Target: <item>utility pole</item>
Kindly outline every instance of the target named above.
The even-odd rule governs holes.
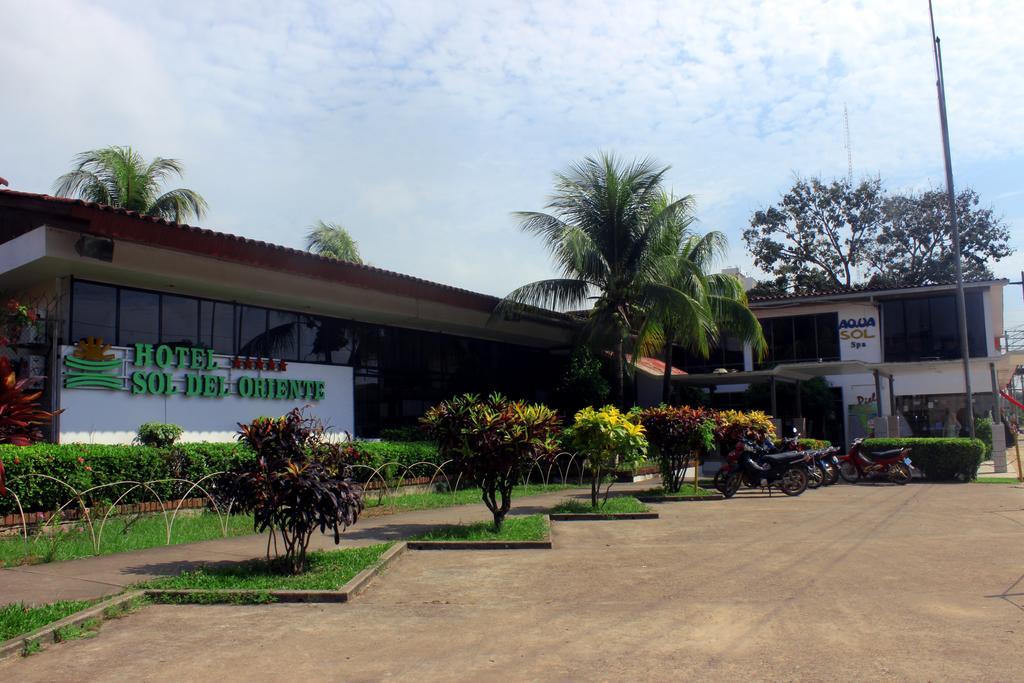
[[[971,438],[975,438],[975,425],[973,399],[970,370],[970,352],[968,345],[964,288],[960,244],[960,236],[956,211],[947,114],[942,65],[940,39],[936,36],[934,17],[931,0],[929,0],[929,10],[933,43],[933,49],[937,80],[936,82],[944,157],[949,218],[953,242],[953,254],[955,263],[957,287],[956,291],[957,311],[959,326],[959,339],[962,353],[965,387],[966,415],[968,431]]]

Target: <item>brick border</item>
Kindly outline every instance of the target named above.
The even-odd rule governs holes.
[[[377,561],[364,569],[337,590],[251,589],[143,589],[144,595],[158,599],[164,597],[187,598],[191,596],[201,596],[209,598],[223,598],[223,601],[210,600],[187,604],[219,604],[230,603],[232,597],[260,596],[271,596],[275,602],[290,603],[342,603],[350,601],[354,596],[363,591],[372,580],[408,550],[408,543],[398,542],[385,551]]]
[[[144,595],[144,591],[138,590],[133,590],[102,601],[92,606],[49,624],[35,631],[21,635],[0,644],[0,660],[21,653],[29,642],[36,641],[47,641],[53,643],[57,642],[55,632],[59,629],[69,626],[79,626],[86,622],[97,618],[101,621],[105,621],[104,614],[107,608],[129,602]]]
[[[552,521],[597,521],[626,520],[659,519],[659,513],[655,512],[635,512],[633,513],[550,513],[548,518]]]

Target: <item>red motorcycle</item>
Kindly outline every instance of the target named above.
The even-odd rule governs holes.
[[[863,446],[863,439],[858,438],[852,443],[849,453],[839,457],[839,474],[846,482],[855,483],[862,479],[886,479],[896,484],[905,485],[912,480],[911,461],[909,455],[912,450],[908,447],[870,453],[866,452]]]

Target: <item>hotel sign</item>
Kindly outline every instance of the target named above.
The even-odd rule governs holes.
[[[839,336],[841,341],[849,341],[852,349],[867,348],[869,340],[874,340],[877,336],[877,326],[874,316],[866,317],[841,319],[838,326]]]
[[[90,388],[129,392],[133,395],[151,395],[220,398],[231,396],[250,399],[301,401],[322,401],[325,397],[325,382],[321,380],[268,377],[265,372],[287,372],[287,361],[271,359],[234,358],[224,366],[212,350],[203,348],[135,343],[133,360],[129,362],[126,356],[118,359],[111,351],[111,346],[100,339],[90,337],[77,342],[72,353],[64,357],[64,387],[68,389]],[[257,370],[259,375],[244,374],[244,370]],[[239,372],[233,383],[230,377]]]

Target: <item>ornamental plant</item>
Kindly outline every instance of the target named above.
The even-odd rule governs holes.
[[[35,310],[13,298],[8,300],[0,319],[0,345],[7,346],[17,342],[22,332],[25,328],[36,324],[38,318]]]
[[[238,474],[235,483],[235,494],[241,508],[254,514],[254,527],[258,534],[270,529],[273,535],[280,533],[285,549],[284,560],[291,573],[300,574],[306,569],[307,550],[313,533],[318,529],[322,534],[331,529],[336,544],[340,543],[340,534],[349,526],[355,523],[364,506],[362,486],[352,482],[345,471],[340,477],[325,468],[323,460],[334,456],[333,450],[339,445],[325,441],[325,429],[317,419],[305,416],[300,409],[294,409],[285,416],[277,418],[260,417],[248,424],[240,424],[239,440],[256,454],[255,462]]]
[[[717,412],[715,417],[716,421],[715,437],[718,443],[730,448],[743,438],[748,438],[757,441],[762,441],[776,436],[774,425],[768,415],[761,411],[746,411],[726,410]]]
[[[18,380],[8,357],[0,357],[0,444],[9,444],[24,446],[41,440],[42,436],[40,427],[49,422],[55,414],[41,409],[37,400],[42,396],[42,391],[31,391],[28,385],[42,378],[34,377],[26,377]]]
[[[647,439],[658,461],[664,488],[671,493],[677,493],[682,487],[684,470],[690,461],[696,466],[702,456],[715,447],[716,422],[714,412],[701,408],[661,406],[645,409],[641,414],[641,423],[645,429]]]
[[[565,442],[579,454],[583,456],[591,477],[591,504],[593,508],[598,508],[598,496],[602,479],[605,473],[621,468],[633,469],[645,458],[648,446],[644,428],[640,423],[639,412],[624,413],[614,406],[606,406],[599,409],[586,407],[576,413],[573,424],[567,431]]]
[[[422,427],[437,444],[442,459],[452,458],[455,469],[481,489],[483,501],[492,514],[495,531],[499,531],[510,508],[512,491],[517,482],[537,460],[551,457],[557,448],[556,435],[561,424],[557,413],[545,405],[509,400],[497,392],[482,400],[477,394],[466,393],[432,407],[421,420]]]
[[[141,425],[137,431],[137,440],[141,445],[162,448],[166,448],[172,446],[181,436],[183,432],[183,428],[179,425],[167,423],[152,422],[148,422]]]

